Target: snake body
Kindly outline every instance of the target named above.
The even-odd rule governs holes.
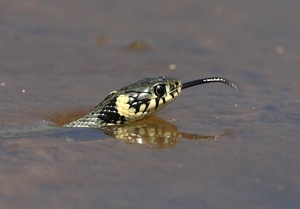
[[[68,124],[64,125],[64,127],[79,127],[100,128],[106,126],[125,124],[134,121],[141,119],[156,112],[176,99],[180,94],[182,89],[188,88],[192,86],[206,83],[217,82],[224,83],[232,87],[237,89],[236,85],[226,79],[219,77],[206,78],[193,81],[182,84],[180,80],[172,76],[158,76],[156,77],[151,77],[140,80],[130,85],[124,87],[119,90],[112,91],[102,102],[92,109],[89,113],[78,119]]]

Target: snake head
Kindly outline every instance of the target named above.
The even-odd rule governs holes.
[[[174,100],[181,93],[182,84],[179,80],[171,76],[159,76],[157,77],[151,77],[143,79],[118,90],[112,92],[99,104],[90,112],[77,120],[65,125],[65,127],[82,127],[99,128],[104,126],[122,124],[141,119],[157,111]]]
[[[178,97],[182,89],[189,88],[193,86],[207,83],[220,82],[225,84],[237,90],[238,89],[236,85],[227,79],[220,77],[214,77],[199,79],[182,84],[181,81],[171,76],[159,76],[155,77],[151,77],[143,79],[118,90],[112,92],[98,105],[89,113],[75,121],[65,125],[65,127],[81,127],[100,128],[104,126],[111,125],[122,124],[141,119],[161,109]]]
[[[179,95],[181,91],[182,85],[181,81],[171,76],[159,76],[157,77],[152,77],[146,78],[123,88],[118,91],[120,93],[116,95],[116,104],[117,112],[121,115],[119,116],[124,116],[125,121],[123,123],[138,120],[155,112],[159,110],[174,100]]]

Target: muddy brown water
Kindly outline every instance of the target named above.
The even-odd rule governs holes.
[[[20,131],[29,126],[50,123],[60,124],[87,111],[101,101],[108,93],[145,77],[160,75],[172,75],[186,81],[209,76],[223,76],[237,83],[242,90],[237,92],[222,84],[209,84],[184,90],[176,101],[156,114],[153,123],[168,130],[177,139],[169,146],[157,147],[150,143],[139,145],[120,140],[99,130],[66,130],[58,127],[54,133],[38,132],[34,134],[23,134],[7,139],[2,137],[0,141],[0,208],[250,208],[286,208],[291,209],[300,207],[300,144],[299,137],[300,113],[299,84],[300,70],[300,26],[299,2],[295,1],[168,1],[86,1],[78,2],[68,1],[42,1],[28,0],[22,2],[11,0],[0,2],[0,93],[1,130],[14,128]]]

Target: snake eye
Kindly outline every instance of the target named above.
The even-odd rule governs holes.
[[[166,91],[166,89],[164,85],[158,85],[154,87],[154,92],[157,96],[161,97],[165,95]]]

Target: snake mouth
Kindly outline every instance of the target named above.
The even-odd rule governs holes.
[[[165,96],[171,95],[174,100],[180,93],[182,88],[180,87],[182,86],[179,86],[169,92],[168,95]]]

